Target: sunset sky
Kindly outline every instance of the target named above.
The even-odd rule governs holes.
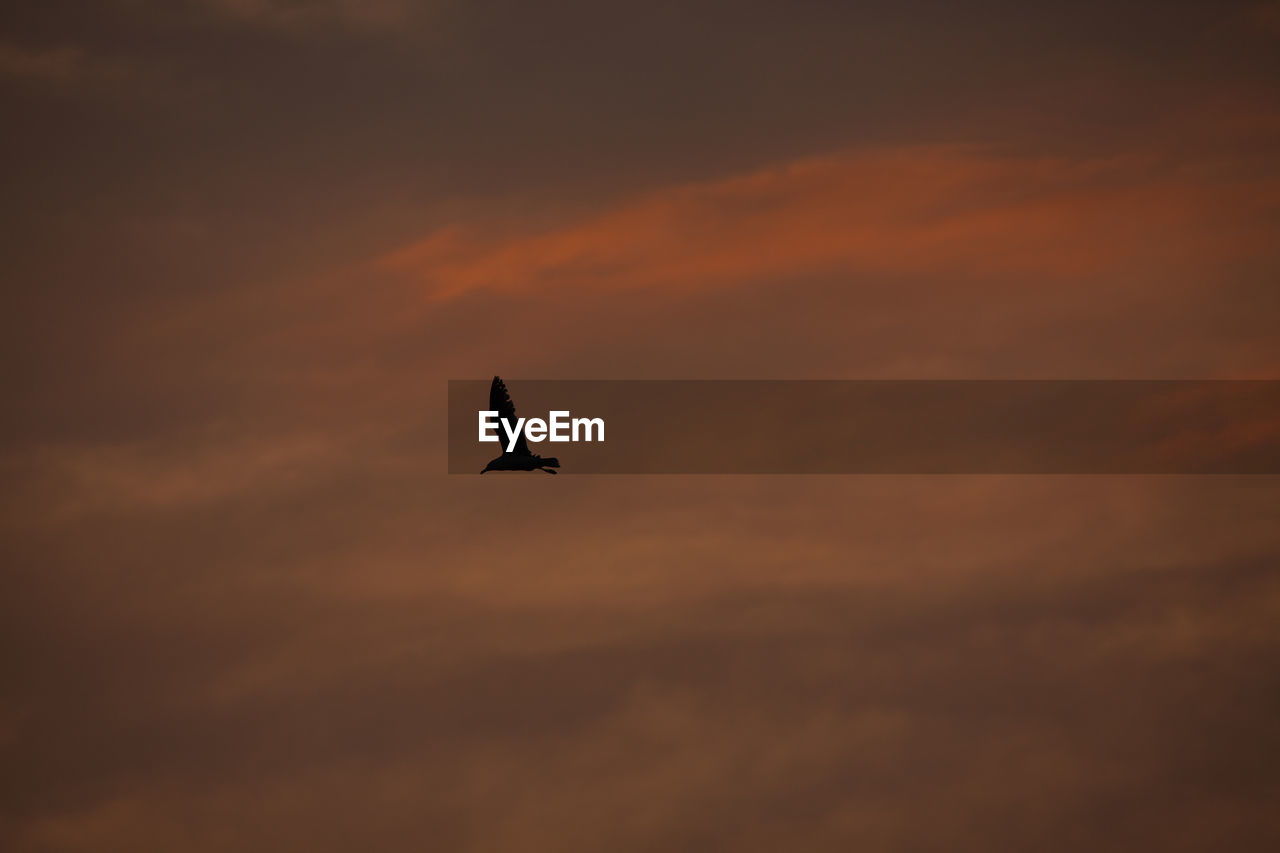
[[[933,476],[447,476],[445,439],[447,379],[548,379],[1280,379],[1280,5],[1274,3],[754,2],[453,2],[449,0],[28,0],[0,9],[0,344],[6,389],[0,444],[0,848],[9,851],[1171,851],[1280,850],[1280,479],[1269,477]]]

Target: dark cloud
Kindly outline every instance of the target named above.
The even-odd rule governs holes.
[[[1274,849],[1275,629],[1276,482],[1266,478],[574,478],[485,481],[445,476],[445,379],[482,377],[1274,377],[1276,53],[1265,10],[1246,4],[1076,4],[1057,12],[1015,4],[660,3],[620,10],[593,3],[72,2],[8,3],[1,13],[0,255],[4,260],[0,531],[0,848],[17,850],[682,849]],[[465,239],[396,270],[384,260],[452,233]],[[793,177],[808,162],[829,167],[808,184]]]
[[[124,846],[140,828],[198,846],[226,808],[262,823],[261,842],[337,849],[372,816],[391,820],[372,834],[397,847],[436,827],[462,849],[504,846],[521,837],[554,847],[760,845],[787,838],[830,849],[869,835],[898,850],[970,837],[975,845],[1119,846],[1152,836],[1194,850],[1211,834],[1265,850],[1263,789],[1276,739],[1272,622],[1279,599],[1269,556],[1274,540],[1249,481],[1071,479],[876,482],[832,486],[798,477],[748,490],[736,505],[714,502],[721,487],[663,488],[643,484],[572,539],[541,514],[509,530],[525,547],[495,562],[475,512],[419,533],[420,518],[386,480],[374,487],[367,476],[331,489],[301,488],[295,497],[168,514],[168,520],[79,522],[77,541],[93,552],[118,535],[112,558],[87,565],[70,545],[14,588],[26,614],[9,625],[23,640],[7,682],[25,688],[12,722],[10,808],[18,842],[38,848],[84,832],[99,846]],[[330,536],[285,525],[351,493],[365,498],[332,518]],[[605,485],[554,500],[553,510],[578,519],[617,488]],[[80,578],[74,591],[52,580],[74,569]],[[919,802],[931,802],[932,821],[918,821]],[[798,516],[775,509],[779,490]],[[185,815],[183,827],[150,812]]]

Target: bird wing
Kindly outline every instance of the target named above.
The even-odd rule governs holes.
[[[498,412],[498,416],[514,426],[517,419],[516,410],[506,387],[499,377],[495,375],[490,392],[490,410]],[[511,452],[515,455],[531,456],[523,430],[516,439],[515,449]],[[500,425],[499,430],[504,450],[507,442],[505,430]]]

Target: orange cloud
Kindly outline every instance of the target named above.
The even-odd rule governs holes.
[[[433,298],[446,299],[473,290],[540,291],[550,287],[703,289],[751,280],[839,271],[1076,277],[1103,270],[1123,272],[1133,262],[1149,270],[1233,257],[1268,245],[1256,210],[1280,199],[1280,181],[1272,174],[1262,180],[1224,179],[1151,154],[1087,160],[1007,156],[949,145],[856,152],[806,159],[736,177],[663,189],[542,232],[485,223],[450,226],[381,259],[378,266],[416,278]]]

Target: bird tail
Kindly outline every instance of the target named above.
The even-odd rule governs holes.
[[[560,467],[560,464],[557,458],[552,457],[552,458],[541,458],[542,465],[549,467]]]

